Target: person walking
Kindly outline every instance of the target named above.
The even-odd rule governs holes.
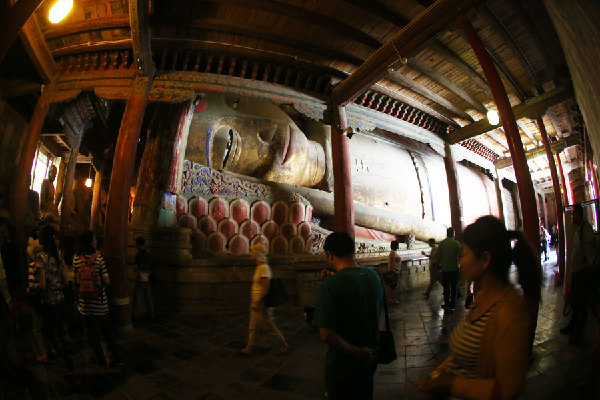
[[[288,352],[289,347],[284,336],[275,323],[274,316],[274,307],[266,307],[264,303],[264,298],[268,292],[270,281],[272,278],[272,271],[268,264],[267,249],[263,244],[257,243],[250,247],[250,255],[257,263],[253,276],[251,290],[250,318],[248,339],[246,347],[237,352],[241,355],[252,355],[259,325],[264,321],[272,332],[275,337],[281,342],[280,354],[284,354]]]
[[[73,258],[73,265],[78,293],[78,306],[86,328],[89,342],[96,355],[96,361],[98,365],[103,366],[108,365],[109,367],[121,365],[120,353],[118,349],[113,331],[110,323],[108,299],[105,289],[110,285],[109,275],[102,255],[95,250],[93,233],[89,231],[81,235],[79,242],[79,252]],[[101,343],[101,335],[112,353],[112,362],[107,363]]]
[[[383,285],[377,273],[370,268],[359,266],[354,259],[355,249],[355,242],[346,232],[334,232],[327,237],[324,243],[324,249],[329,263],[337,272],[324,280],[320,288],[315,311],[312,320],[313,325],[319,328],[320,339],[329,345],[325,362],[325,382],[329,400],[366,400],[373,398],[373,376],[376,369],[376,356],[379,345],[379,332],[378,325],[380,312],[384,304]]]
[[[594,278],[593,269],[594,264],[596,239],[591,225],[583,219],[583,207],[579,204],[573,205],[572,215],[572,219],[574,234],[571,251],[569,255],[570,261],[570,267],[567,271],[565,284],[566,286],[566,296],[571,298],[572,302],[572,313],[571,318],[567,326],[563,327],[560,331],[563,334],[570,334],[570,344],[578,344],[581,340],[585,328],[590,301],[593,296],[592,290]]]
[[[427,393],[430,398],[454,398],[478,400],[519,398],[525,383],[529,361],[529,338],[530,324],[526,305],[523,296],[536,302],[540,302],[542,273],[540,260],[520,231],[507,231],[503,223],[494,216],[484,216],[464,230],[460,262],[462,275],[465,280],[477,283],[480,289],[476,298],[464,318],[456,327],[450,337],[450,356],[432,371],[429,380],[416,382],[413,388]],[[519,282],[524,295],[510,283],[509,272],[513,261],[518,269]],[[514,250],[510,245],[515,240]]]
[[[398,283],[398,279],[399,273],[401,269],[401,257],[398,253],[399,246],[399,242],[395,240],[390,243],[391,250],[389,254],[388,259],[387,271],[384,275],[384,280],[389,289],[389,295],[385,297],[387,298],[388,304],[398,304],[401,302],[397,299],[397,295],[396,291]]]
[[[459,277],[459,267],[458,260],[460,249],[460,243],[454,239],[454,228],[450,227],[447,230],[447,237],[438,245],[438,255],[441,263],[444,303],[442,306],[443,310],[454,311],[456,302]]]
[[[135,239],[137,252],[134,262],[137,268],[137,278],[133,300],[134,310],[139,313],[140,300],[142,296],[146,299],[148,315],[148,318],[152,320],[155,318],[155,307],[150,283],[151,263],[150,257],[145,247],[145,240],[142,236]]]
[[[427,241],[431,249],[429,255],[429,264],[430,282],[427,289],[423,294],[429,300],[430,292],[438,281],[442,286],[441,271],[441,267],[439,258],[438,253],[438,248],[435,242],[435,239],[431,238]],[[423,250],[421,254],[427,256],[427,255]]]

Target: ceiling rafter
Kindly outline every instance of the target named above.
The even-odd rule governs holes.
[[[408,65],[425,75],[454,93],[473,106],[476,110],[485,114],[487,110],[484,105],[472,96],[465,90],[455,83],[425,63],[413,57],[408,59]]]
[[[403,27],[411,21],[404,16],[400,14],[393,9],[389,7],[382,2],[378,0],[371,0],[367,2],[363,0],[344,0],[344,2],[351,4],[356,7],[366,12],[370,13],[379,17],[399,27]]]
[[[475,84],[487,94],[491,94],[491,90],[483,77],[457,54],[440,41],[435,41],[429,44],[429,48],[446,60],[452,64],[463,73]]]
[[[381,44],[381,42],[361,30],[357,29],[338,20],[313,11],[276,0],[254,0],[250,1],[244,0],[201,0],[205,3],[210,3],[227,4],[252,9],[279,14],[287,17],[305,22],[319,27],[342,37],[356,41],[372,48],[378,48]]]
[[[524,69],[530,80],[531,89],[530,91],[535,95],[543,92],[539,79],[531,64],[524,54],[523,51],[507,28],[504,24],[488,5],[484,5],[481,9],[482,16],[489,22],[495,32],[501,36],[504,42],[515,56]]]
[[[201,18],[195,20],[189,25],[190,27],[205,30],[251,37],[264,41],[286,46],[294,50],[308,51],[330,59],[342,61],[357,65],[363,62],[363,59],[352,54],[340,50],[334,47],[326,46],[321,42],[318,43],[310,40],[296,38],[273,30],[261,29],[255,28],[251,25],[230,20],[226,21],[214,18]],[[176,25],[177,21],[173,20],[166,23]],[[161,24],[166,24],[163,20]]]
[[[372,88],[374,90],[382,93],[411,106],[432,116],[439,119],[444,122],[451,125],[455,125],[457,123],[455,121],[440,113],[436,110],[427,105],[424,104],[398,91],[389,88],[380,83],[376,83]],[[386,82],[385,78],[382,82]]]
[[[417,82],[398,72],[394,71],[389,73],[387,76],[388,79],[401,85],[409,89],[414,92],[419,94],[436,103],[441,106],[449,112],[461,117],[469,121],[473,121],[473,118],[468,114],[441,96]]]
[[[129,14],[118,14],[107,17],[91,18],[73,22],[67,22],[59,24],[54,24],[49,26],[42,31],[46,39],[75,34],[96,30],[100,30],[116,28],[130,28]]]
[[[382,78],[390,69],[395,67],[399,62],[398,56],[402,54],[409,54],[449,24],[457,17],[484,0],[465,0],[459,3],[448,0],[438,0],[435,4],[420,14],[401,30],[384,45],[371,55],[352,75],[337,86],[332,93],[332,100],[334,104],[344,105],[355,98]]]
[[[538,140],[528,127],[523,119],[520,119],[516,121],[518,126],[521,130],[532,142],[536,147],[540,144]]]

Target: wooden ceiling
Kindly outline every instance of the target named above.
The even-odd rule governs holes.
[[[146,68],[155,68],[159,71],[192,71],[216,73],[272,82],[288,86],[326,98],[340,82],[355,71],[371,55],[408,24],[413,23],[433,1],[417,0],[130,0],[76,0],[74,8],[65,20],[55,25],[48,22],[47,15],[51,2],[45,2],[37,9],[30,37],[40,37],[44,40],[30,51],[45,76],[52,64],[64,72],[110,68],[139,68],[140,41],[149,50]],[[371,96],[371,107],[398,116],[405,105],[415,112],[426,128],[442,135],[485,118],[486,110],[496,108],[474,53],[456,24],[451,24],[417,45],[409,54],[398,54],[399,63],[371,88],[361,99]],[[521,105],[553,89],[569,83],[570,78],[559,41],[541,0],[482,0],[478,8],[463,16],[470,19],[499,70],[513,107]],[[578,114],[570,95],[550,108],[543,118],[550,137],[556,140],[575,132],[578,128]],[[493,161],[507,156],[508,148],[502,128],[495,128],[462,143]],[[518,120],[524,146],[529,150],[541,146],[540,132],[530,115]],[[377,98],[386,105],[374,107],[373,100]],[[50,62],[42,60],[44,52],[49,53]]]

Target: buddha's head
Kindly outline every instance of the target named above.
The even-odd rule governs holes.
[[[277,182],[309,187],[318,185],[323,178],[326,166],[324,150],[320,144],[307,139],[305,135],[285,112],[272,103],[250,99],[207,94],[196,106],[190,128],[186,153],[186,159],[217,169]]]

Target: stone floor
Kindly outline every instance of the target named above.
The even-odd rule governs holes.
[[[286,306],[276,309],[277,321],[292,347],[287,355],[278,355],[276,341],[265,333],[260,336],[255,355],[248,357],[236,356],[236,349],[243,347],[246,336],[248,317],[245,309],[199,309],[194,312],[162,313],[155,322],[137,322],[135,335],[120,339],[124,355],[124,367],[111,369],[92,365],[90,350],[86,348],[84,338],[76,336],[72,339],[75,359],[75,371],[69,372],[60,361],[45,367],[35,363],[30,344],[31,340],[24,327],[17,341],[21,366],[10,381],[4,379],[1,384],[0,399],[103,399],[109,400],[175,399],[188,400],[212,399],[322,399],[325,390],[322,375],[325,347],[320,341],[314,329],[304,322],[302,307]],[[463,313],[462,309],[448,314],[440,310],[441,288],[435,289],[429,301],[424,299],[421,286],[401,292],[401,305],[391,307],[391,317],[399,358],[391,364],[379,367],[375,376],[375,399],[419,399],[425,397],[412,389],[412,382],[427,377],[431,369],[448,355],[448,335]],[[590,373],[590,351],[595,321],[588,327],[583,344],[577,347],[569,346],[567,339],[559,334],[559,328],[566,322],[562,316],[562,299],[557,290],[551,286],[552,261],[545,265],[546,284],[540,310],[534,351],[535,361],[530,368],[524,399],[595,399],[588,384]]]

